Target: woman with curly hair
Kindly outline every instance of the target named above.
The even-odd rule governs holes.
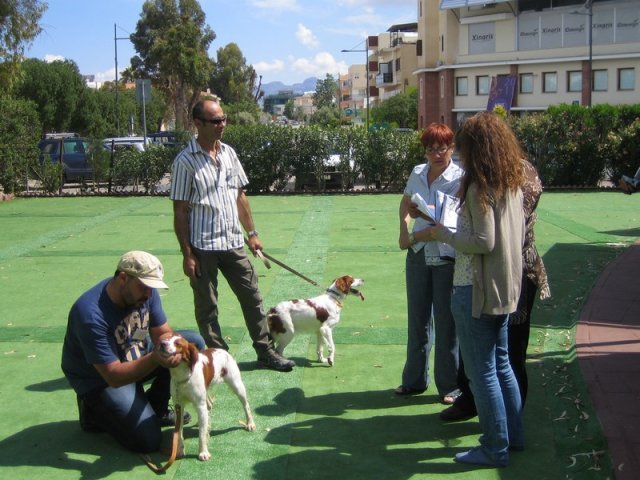
[[[503,467],[508,464],[509,450],[522,450],[524,446],[521,398],[517,382],[509,362],[507,328],[509,313],[516,311],[521,287],[522,255],[525,228],[521,187],[524,181],[522,162],[525,155],[514,134],[502,118],[492,112],[481,112],[468,119],[457,133],[455,140],[465,170],[460,189],[460,214],[455,232],[439,224],[429,230],[425,237],[452,245],[456,250],[456,258],[451,305],[463,360],[474,396],[482,433],[479,446],[457,454],[455,460],[462,463]]]

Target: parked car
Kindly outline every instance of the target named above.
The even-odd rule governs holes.
[[[330,190],[341,189],[343,186],[343,173],[340,169],[340,165],[342,161],[340,153],[332,152],[323,162],[323,180],[325,189]],[[310,172],[298,172],[296,175],[295,190],[312,190],[317,189],[317,179],[314,173]],[[353,160],[349,160],[349,169],[353,171],[355,165]],[[345,187],[349,188],[352,186],[351,182]]]
[[[146,140],[144,136],[132,136],[128,137],[118,137],[106,138],[102,141],[104,146],[109,152],[113,148],[116,152],[120,150],[131,150],[144,151],[146,147],[151,141],[147,136]]]
[[[171,131],[160,131],[162,132],[151,133],[147,135],[147,136],[151,143],[161,145],[170,148],[176,147],[178,145],[178,141],[176,133]]]
[[[89,146],[88,142],[82,138],[75,136],[60,136],[60,134],[48,135],[38,143],[38,147],[41,152],[39,159],[41,164],[47,160],[54,163],[62,162],[63,168],[63,183],[78,182],[88,179],[92,177],[92,168],[89,162],[87,153]]]

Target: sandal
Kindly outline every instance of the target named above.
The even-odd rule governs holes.
[[[401,385],[395,389],[394,388],[394,393],[397,395],[401,396],[416,395],[420,394],[426,391],[426,388],[422,389],[416,389],[405,387]]]
[[[457,398],[461,396],[462,392],[458,389],[455,390],[441,397],[441,403],[447,405],[453,405],[457,399]]]

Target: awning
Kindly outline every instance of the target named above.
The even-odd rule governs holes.
[[[441,10],[447,9],[460,8],[475,6],[486,5],[498,3],[505,3],[511,0],[441,0],[440,5]]]

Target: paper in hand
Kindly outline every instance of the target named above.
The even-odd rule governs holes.
[[[427,220],[435,224],[436,220],[435,205],[428,205],[421,195],[418,193],[414,193],[411,197],[411,201],[416,204],[419,211],[428,217]]]

